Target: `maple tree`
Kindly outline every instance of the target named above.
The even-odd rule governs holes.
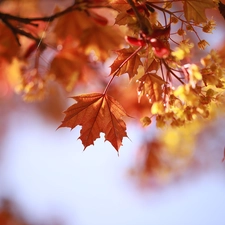
[[[225,81],[223,53],[214,49],[202,51],[211,45],[205,39],[205,34],[212,33],[216,26],[216,20],[210,15],[225,17],[225,6],[221,1],[215,0],[173,0],[169,1],[133,0],[80,0],[74,1],[67,7],[59,5],[52,10],[44,12],[37,0],[27,4],[23,4],[18,14],[17,7],[20,1],[0,2],[0,61],[2,70],[0,74],[0,98],[11,98],[13,91],[22,96],[23,101],[40,101],[52,94],[51,90],[59,84],[69,93],[79,90],[85,90],[92,93],[82,93],[73,97],[76,102],[65,111],[65,116],[59,128],[66,127],[73,128],[81,125],[80,138],[85,149],[94,142],[103,132],[106,138],[118,152],[124,138],[128,137],[125,122],[131,118],[144,126],[168,127],[169,131],[162,131],[161,136],[144,144],[145,148],[152,150],[144,156],[145,173],[151,173],[156,168],[164,170],[165,165],[161,161],[160,154],[166,154],[168,158],[180,158],[174,149],[180,148],[180,140],[185,128],[191,137],[187,141],[188,146],[195,139],[194,135],[203,130],[205,121],[211,121],[217,113],[223,110]],[[174,129],[177,133],[175,137],[176,141],[172,143],[170,138]],[[105,77],[104,66],[110,64],[110,70]],[[191,151],[185,150],[187,156]]]

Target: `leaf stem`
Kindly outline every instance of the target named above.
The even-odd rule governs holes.
[[[181,83],[184,84],[184,82],[175,74],[167,64],[163,58],[162,60],[163,64],[170,73]]]

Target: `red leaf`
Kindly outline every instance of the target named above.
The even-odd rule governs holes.
[[[122,143],[123,137],[127,137],[126,128],[126,123],[120,118],[127,114],[119,103],[113,98],[105,94],[98,93],[94,93],[90,94],[83,94],[72,98],[78,102],[71,106],[63,113],[67,114],[59,127],[69,127],[72,129],[78,125],[82,126],[79,139],[81,139],[82,143],[85,148],[93,144],[96,139],[100,137],[101,132],[105,133],[105,140],[109,141],[117,151],[118,151]]]

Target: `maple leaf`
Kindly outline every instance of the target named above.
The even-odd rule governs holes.
[[[119,25],[124,25],[128,26],[131,31],[131,36],[133,33],[132,29],[133,30],[138,30],[139,27],[136,19],[128,14],[127,14],[126,10],[125,12],[120,12],[117,16],[115,20],[115,23]]]
[[[196,0],[185,0],[184,3],[184,14],[187,21],[193,21],[196,23],[202,23],[207,21],[207,18],[205,14],[205,10],[210,8],[214,8],[218,5],[212,0],[206,0],[202,1]]]
[[[148,66],[146,70],[146,72],[150,72],[155,70],[156,72],[158,70],[159,66],[160,65],[158,61],[157,62],[155,58],[150,58],[148,61]]]
[[[67,114],[59,127],[69,127],[72,129],[78,125],[82,126],[79,139],[81,139],[82,143],[85,148],[93,144],[96,139],[100,137],[101,132],[105,133],[105,140],[109,141],[117,151],[118,151],[122,143],[123,137],[127,137],[126,128],[126,123],[120,118],[127,115],[121,105],[113,98],[105,94],[97,93],[93,93],[89,94],[85,94],[73,97],[72,98],[78,102],[71,106],[63,113]]]
[[[156,74],[152,73],[147,73],[141,77],[138,81],[139,81],[138,91],[139,97],[139,102],[141,98],[141,97],[145,95],[148,97],[151,103],[162,100],[162,95],[163,91],[162,89],[162,85],[167,83],[161,78],[161,77]]]
[[[83,11],[72,11],[74,12],[70,12],[63,16],[58,19],[53,31],[59,38],[64,39],[69,36],[70,36],[79,41],[82,34],[84,30],[90,27],[94,24],[93,20]],[[59,11],[58,7],[55,11],[57,12]]]
[[[82,80],[84,67],[89,64],[88,63],[88,57],[83,54],[82,53],[72,41],[68,39],[64,41],[62,50],[58,52],[58,53],[51,62],[50,69],[49,73],[54,75],[56,80],[62,84],[66,89],[67,91],[71,91],[74,87],[77,82]]]
[[[81,40],[80,46],[84,49],[84,51],[87,55],[94,52],[96,56],[97,56],[99,60],[104,61],[109,57],[112,52],[109,50],[113,50],[118,48],[124,41],[124,39],[118,27],[104,26],[100,26],[96,24],[89,28],[85,30],[80,38]]]
[[[119,55],[118,56],[110,67],[111,67],[111,74],[112,74],[120,67],[122,63],[130,57],[131,57],[121,68],[117,74],[117,76],[127,73],[128,73],[130,79],[132,79],[137,73],[138,67],[143,65],[138,54],[132,55],[134,52],[135,51],[131,48],[127,49],[125,48],[117,51],[115,52]]]
[[[110,2],[110,6],[115,10],[119,12],[124,11],[125,11],[131,8],[130,4],[127,4],[129,3],[125,0],[111,0]]]

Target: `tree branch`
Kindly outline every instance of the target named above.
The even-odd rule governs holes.
[[[3,20],[2,18],[3,24],[4,22],[6,26],[11,30],[14,35],[17,42],[19,46],[21,46],[18,36],[18,34],[25,36],[37,42],[38,43],[40,42],[40,38],[38,38],[29,33],[14,26],[7,20],[4,18]]]
[[[18,35],[21,35],[26,36],[26,37],[36,41],[37,43],[41,40],[40,39],[27,32],[12,25],[9,21],[16,21],[25,24],[27,24],[38,27],[38,24],[35,24],[36,21],[51,22],[57,18],[75,10],[79,10],[79,11],[83,10],[85,11],[89,8],[99,8],[104,6],[102,5],[97,5],[84,2],[74,2],[72,5],[61,11],[49,16],[39,17],[27,18],[16,16],[6,13],[4,13],[0,12],[0,18],[5,25],[11,30],[15,37],[18,44],[20,45]]]
[[[133,10],[137,19],[141,30],[144,34],[148,35],[150,31],[149,32],[149,27],[147,26],[146,25],[143,21],[143,20],[142,16],[137,9],[133,1],[134,0],[127,0],[128,4],[129,3]]]

